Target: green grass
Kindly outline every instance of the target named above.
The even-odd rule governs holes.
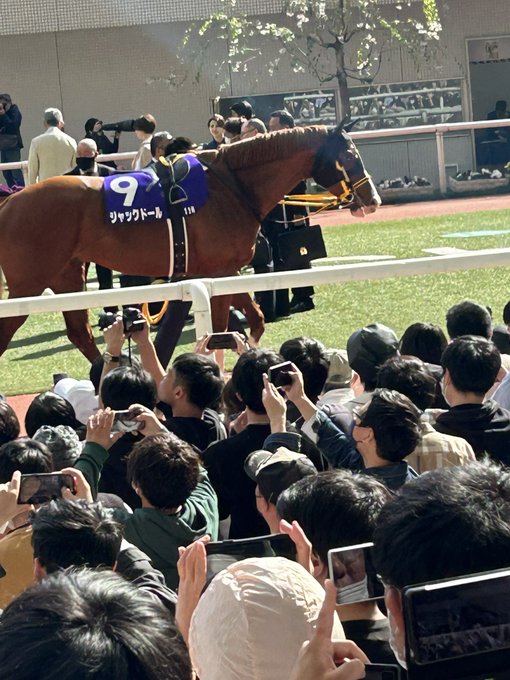
[[[444,327],[445,311],[453,304],[463,298],[472,298],[493,308],[496,323],[500,323],[503,306],[509,298],[508,273],[505,267],[462,272],[322,286],[316,291],[316,309],[267,326],[263,345],[277,348],[284,340],[297,335],[310,335],[318,338],[329,346],[342,347],[353,330],[365,324],[377,321],[389,325],[400,335],[409,324],[419,320],[438,323]],[[447,233],[478,230],[510,229],[510,210],[503,210],[389,222],[367,223],[355,219],[347,226],[327,228],[324,232],[329,256],[383,254],[399,258],[427,256],[422,249],[437,247],[455,247],[473,250],[484,248],[510,247],[510,234],[469,238],[445,238]],[[10,348],[0,360],[0,391],[9,394],[31,393],[48,388],[53,373],[63,371],[79,378],[87,377],[88,363],[66,339],[62,315],[56,314],[32,315],[14,338]],[[192,345],[181,345],[181,351],[187,351]]]

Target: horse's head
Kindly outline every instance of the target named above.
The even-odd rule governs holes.
[[[354,215],[359,216],[374,212],[381,203],[380,197],[370,175],[366,172],[363,162],[355,145],[351,138],[347,133],[342,123],[335,128],[328,129],[328,139],[317,153],[312,170],[312,176],[315,181],[340,199],[343,204],[348,205]]]

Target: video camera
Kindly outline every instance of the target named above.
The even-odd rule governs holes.
[[[134,130],[135,119],[129,119],[113,123],[107,123],[102,125],[102,130],[105,131],[128,132],[133,132]]]
[[[403,601],[406,630],[406,656],[409,680],[502,680],[509,677],[510,661],[510,570],[504,569],[454,579],[444,580],[424,585],[405,588],[403,595]]]
[[[128,307],[123,309],[123,315],[122,313],[124,332],[126,334],[136,332],[142,329],[145,322],[145,318],[137,307]],[[117,314],[110,312],[102,312],[98,318],[98,325],[101,330],[104,330],[113,324],[117,319]]]

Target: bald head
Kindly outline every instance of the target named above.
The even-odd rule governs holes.
[[[95,141],[87,138],[80,141],[77,146],[76,157],[89,158],[93,158],[97,156],[98,152],[97,145]]]

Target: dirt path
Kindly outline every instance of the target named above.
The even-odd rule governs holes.
[[[468,213],[484,211],[510,209],[510,195],[500,195],[458,199],[450,199],[381,206],[374,214],[366,216],[363,221],[373,222],[388,221],[402,219],[409,219],[417,217],[433,217],[458,213]],[[318,219],[323,227],[352,223],[353,219],[348,210],[330,211],[322,213]]]

